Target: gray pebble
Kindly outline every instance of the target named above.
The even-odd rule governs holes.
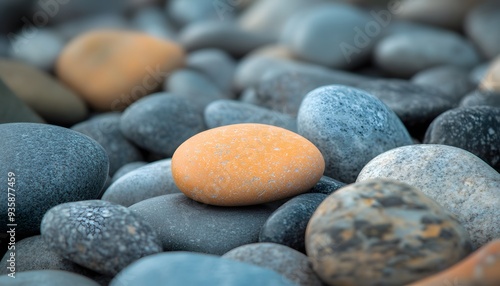
[[[312,189],[307,192],[310,193],[317,193],[329,195],[346,185],[345,183],[339,181],[326,176],[322,176],[322,177],[318,182]]]
[[[136,12],[132,20],[132,25],[144,32],[150,35],[158,38],[172,41],[176,40],[177,35],[175,29],[172,25],[168,20],[163,10],[159,8],[155,7],[146,7]]]
[[[45,123],[45,121],[16,95],[12,92],[4,82],[0,78],[0,102],[2,102],[0,109],[0,123],[28,122],[37,123]]]
[[[492,91],[488,91],[476,89],[465,96],[460,103],[460,107],[485,106],[500,107],[500,93]]]
[[[43,286],[69,286],[67,285],[76,286],[99,286],[98,283],[88,278],[81,275],[65,271],[57,270],[36,270],[32,271],[29,271],[17,273],[14,279],[6,275],[0,276],[0,285],[19,286],[28,286],[32,285]]]
[[[76,263],[102,274],[115,275],[125,267],[141,257],[157,253],[162,251],[158,237],[153,228],[130,210],[122,206],[99,200],[89,200],[62,204],[54,207],[45,214],[41,224],[41,232],[42,236],[49,247],[63,257]]]
[[[188,56],[186,64],[187,68],[193,69],[201,72],[214,82],[220,89],[226,93],[231,93],[233,86],[233,79],[236,68],[236,62],[231,56],[222,50],[214,49],[205,49],[192,52]]]
[[[489,59],[492,59],[500,54],[500,33],[498,33],[498,27],[500,27],[500,1],[492,0],[480,4],[469,13],[468,14],[465,23],[465,30],[468,37],[471,38],[478,47],[482,54]]]
[[[492,63],[488,62],[486,62],[479,65],[478,65],[471,70],[469,76],[469,81],[473,83],[475,87],[479,87],[484,78],[485,78]]]
[[[93,30],[103,29],[107,29],[120,30],[130,29],[130,25],[127,20],[122,15],[114,14],[97,14],[93,15],[89,15],[82,18],[78,18],[70,20],[55,26],[54,29],[68,41],[75,37]]]
[[[468,70],[460,67],[452,66],[440,66],[424,70],[418,73],[411,78],[411,82],[421,85],[434,87],[455,100],[456,105],[458,105],[461,99],[469,92],[475,88],[475,85],[469,80],[470,76]]]
[[[218,16],[216,2],[201,0],[193,0],[189,1],[181,0],[173,0],[167,2],[166,8],[167,10],[167,14],[178,26],[183,27],[190,24],[198,22],[211,21],[216,21],[221,19]],[[232,19],[234,15],[233,13],[228,13],[224,16],[226,20]]]
[[[144,166],[148,164],[147,162],[139,161],[137,162],[132,162],[124,165],[116,171],[112,178],[111,183],[113,183],[126,174],[139,168]]]

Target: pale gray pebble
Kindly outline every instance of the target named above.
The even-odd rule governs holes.
[[[500,92],[488,91],[476,89],[465,96],[460,103],[460,107],[485,106],[500,107]]]
[[[236,68],[236,62],[229,54],[221,50],[215,49],[203,49],[190,53],[187,58],[186,66],[187,68],[196,70],[201,72],[214,82],[223,91],[227,93],[231,93],[233,86],[233,79]]]
[[[205,128],[202,111],[197,106],[193,105],[192,100],[167,93],[157,93],[143,98],[137,101],[130,106],[123,112],[120,123],[120,129],[125,136],[133,142],[149,151],[161,154],[167,156],[172,156],[177,147],[190,137],[206,129]]]
[[[165,159],[151,163],[127,173],[116,181],[107,189],[102,197],[102,200],[111,202],[122,205],[127,207],[149,198],[175,193],[181,193],[173,179],[171,171],[171,159]]]
[[[119,168],[128,163],[143,160],[142,155],[138,148],[123,136],[120,130],[120,123],[121,113],[115,112],[113,113],[106,113],[95,116],[83,122],[74,125],[71,129],[86,135],[97,141],[106,151],[108,155],[110,167],[109,168],[109,173],[111,177]]]
[[[323,284],[312,268],[307,256],[295,250],[284,245],[273,243],[257,243],[240,246],[222,255],[222,258],[243,262],[270,269],[275,271],[296,284],[302,286],[322,286]]]
[[[375,49],[374,58],[376,64],[381,68],[399,77],[410,77],[423,70],[440,65],[450,65],[468,68],[478,64],[480,60],[480,56],[473,46],[461,36],[455,32],[444,30],[436,29],[434,30],[428,30],[424,32],[400,33],[386,37],[378,43]],[[449,52],[452,49],[453,53]]]
[[[295,284],[276,272],[268,269],[245,263],[225,259],[212,255],[188,252],[167,252],[146,257],[134,263],[122,271],[111,281],[110,286],[133,286],[140,285],[145,286],[170,285],[225,285],[252,286],[256,285],[263,286],[291,286]]]
[[[32,271],[20,272],[16,274],[14,279],[6,275],[0,276],[0,285],[19,286],[28,286],[32,285],[43,286],[69,286],[67,285],[76,286],[99,286],[98,283],[84,276],[70,272],[58,270],[34,270]]]
[[[500,214],[500,174],[485,162],[469,152],[459,148],[443,145],[421,144],[419,145],[405,146],[388,151],[376,157],[367,164],[359,174],[357,181],[362,181],[377,178],[388,178],[409,184],[419,189],[426,195],[434,200],[455,215],[470,234],[474,250],[500,236],[500,225],[498,221]]]
[[[140,30],[152,36],[162,39],[174,41],[176,40],[177,36],[175,29],[171,23],[162,9],[157,7],[148,7],[141,9],[135,13],[132,19],[132,25],[136,27]]]
[[[498,33],[498,27],[500,27],[500,2],[493,0],[478,4],[471,12],[468,13],[465,22],[465,30],[468,37],[472,39],[479,48],[482,54],[488,59],[492,59],[500,54],[500,33]]]
[[[287,129],[293,132],[297,132],[297,126],[296,119],[292,116],[274,111],[251,104],[232,100],[218,100],[207,106],[204,113],[205,117],[205,121],[208,128],[213,128],[227,125],[243,123],[258,123],[272,125]]]
[[[148,223],[125,207],[101,200],[89,200],[62,204],[54,207],[45,214],[41,224],[41,235],[50,248],[63,257],[78,264],[100,273],[108,275],[114,275],[131,263],[145,256],[161,252],[162,248],[156,232]]]
[[[126,174],[139,168],[144,166],[148,164],[147,162],[139,161],[135,162],[132,162],[124,165],[116,171],[111,180],[111,183],[113,183]]]
[[[330,177],[348,183],[354,182],[358,174],[366,163],[378,155],[386,151],[400,146],[413,144],[411,138],[402,122],[393,111],[377,98],[360,89],[339,85],[319,87],[307,94],[299,110],[298,119],[298,132],[317,146],[322,153],[326,162],[325,175]]]
[[[277,207],[269,205],[262,205],[246,207],[221,207],[202,204],[188,198],[183,194],[171,194],[145,200],[131,206],[131,210],[153,226],[158,231],[164,251],[185,251],[198,252],[221,255],[232,249],[242,245],[257,242],[260,229],[268,217]]]

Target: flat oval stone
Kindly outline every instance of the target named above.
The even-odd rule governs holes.
[[[272,213],[270,217],[267,219],[260,232],[259,238],[259,242],[270,242],[284,245],[301,252],[305,252],[305,233],[308,222],[316,209],[327,196],[326,194],[312,193],[299,195],[289,200]]]
[[[324,161],[320,152],[311,142],[297,134],[279,127],[260,124],[235,124],[211,129],[193,136],[185,142],[177,149],[172,158],[172,173],[176,184],[183,193],[194,200],[204,203],[222,206],[237,206],[252,205],[274,201],[294,196],[307,191],[318,182],[324,171]]]
[[[357,180],[362,181],[377,178],[387,178],[397,180],[409,184],[418,188],[425,194],[454,214],[470,234],[473,246],[475,249],[500,236],[500,226],[497,221],[500,216],[500,174],[482,160],[465,150],[450,146],[421,144],[397,148],[386,152],[376,157],[367,164],[360,173]]]
[[[299,133],[311,141],[321,150],[326,162],[325,175],[347,183],[353,182],[364,165],[374,157],[386,151],[399,146],[412,144],[411,138],[403,124],[394,112],[376,97],[362,90],[345,86],[333,85],[318,88],[307,94],[300,107],[298,117],[298,127]]]
[[[36,270],[32,271],[20,272],[15,274],[15,279],[6,275],[0,276],[0,285],[21,286],[31,285],[46,286],[65,286],[69,285],[76,286],[99,286],[98,283],[88,278],[81,275],[66,271],[56,270]]]
[[[301,286],[322,286],[323,284],[312,268],[306,255],[281,244],[271,243],[257,243],[240,246],[222,255],[222,258],[243,262],[270,269],[275,271],[291,281]]]
[[[0,141],[0,171],[6,178],[9,172],[14,173],[10,178],[15,178],[15,182],[9,186],[16,198],[16,235],[32,235],[38,233],[40,228],[40,223],[45,212],[55,205],[67,202],[92,199],[96,199],[107,178],[108,168],[108,160],[105,150],[96,142],[90,138],[75,131],[53,125],[29,123],[9,123],[0,125],[0,133],[3,137]],[[6,203],[0,206],[0,214],[8,218],[8,207]],[[8,201],[8,193],[6,188],[0,195],[1,200]],[[9,229],[5,223],[0,228],[1,232],[5,233]]]
[[[257,285],[266,286],[291,286],[296,284],[271,270],[245,263],[230,260],[211,255],[183,252],[167,252],[143,258],[126,268],[113,279],[109,286],[133,286],[137,285],[150,286],[164,285],[167,281],[169,285],[228,285],[251,286]]]
[[[472,107],[453,109],[442,114],[434,120],[427,130],[423,143],[428,144],[440,144],[454,146],[468,151],[482,159],[498,171],[500,171],[500,108],[487,106]]]
[[[376,179],[349,185],[329,196],[318,208],[309,222],[306,234],[306,250],[317,274],[329,285],[403,285],[429,276],[458,262],[470,253],[471,245],[468,233],[455,218],[434,201],[412,186],[392,180],[384,179]]]
[[[89,200],[62,204],[54,207],[45,214],[41,224],[41,235],[50,248],[65,258],[99,273],[110,275],[114,275],[131,263],[145,256],[161,252],[162,248],[156,232],[150,225],[137,215],[125,207],[101,200]]]

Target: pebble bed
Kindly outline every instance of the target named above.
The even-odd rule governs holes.
[[[195,285],[408,286],[500,286],[500,2],[495,0],[374,0],[170,0],[46,1],[0,1],[0,219],[0,285],[75,286]]]

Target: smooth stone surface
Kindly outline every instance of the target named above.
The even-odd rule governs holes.
[[[469,92],[473,90],[475,86],[469,79],[469,71],[463,68],[454,66],[440,66],[424,70],[414,75],[411,79],[412,83],[425,86],[431,86],[438,89],[443,93],[453,99],[456,105],[458,105],[461,99]]]
[[[57,75],[61,80],[75,91],[95,109],[102,111],[119,111],[124,109],[133,102],[140,98],[157,90],[167,75],[184,64],[185,58],[183,49],[177,43],[160,39],[138,32],[115,30],[98,30],[88,32],[79,36],[66,45],[59,57],[56,67]]]
[[[172,173],[176,184],[183,193],[194,200],[204,203],[221,206],[240,206],[261,204],[291,197],[305,192],[311,188],[319,181],[324,171],[324,160],[319,150],[310,142],[302,136],[282,128],[268,125],[248,123],[231,125],[211,129],[196,135],[187,140],[177,149],[172,158]]]
[[[120,122],[121,114],[116,112],[117,113],[103,113],[88,120],[75,125],[71,129],[86,135],[97,141],[106,151],[109,159],[109,174],[111,176],[122,166],[128,163],[142,160],[142,155],[136,146],[135,146],[124,137],[120,130]]]
[[[248,103],[231,100],[219,100],[213,102],[207,106],[204,112],[205,121],[208,128],[213,128],[228,125],[242,123],[258,123],[271,125],[283,128],[297,133],[297,126],[296,119],[292,116],[274,111]]]
[[[485,77],[491,65],[491,62],[485,62],[483,63],[478,65],[473,68],[470,72],[469,76],[469,80],[473,83],[475,87],[479,87],[482,81]]]
[[[273,270],[282,275],[289,280],[301,286],[320,286],[324,285],[312,269],[307,256],[286,246],[274,243],[254,243],[256,244],[243,245],[228,252],[221,257],[223,258],[243,262],[266,268]]]
[[[213,48],[222,50],[234,56],[239,57],[244,55],[258,47],[271,43],[274,40],[264,35],[248,32],[243,30],[233,23],[229,22],[211,21],[204,21],[191,24],[180,31],[179,40],[183,47],[185,47],[189,52],[202,49]]]
[[[116,171],[111,180],[112,182],[113,183],[123,176],[130,172],[135,170],[148,164],[147,162],[139,161],[137,162],[132,162],[124,165]]]
[[[345,183],[339,181],[326,176],[323,176],[313,188],[308,191],[308,193],[317,193],[329,195],[346,185]]]
[[[365,82],[358,85],[357,88],[362,89],[377,97],[396,113],[411,134],[418,138],[422,137],[432,120],[442,113],[454,107],[458,102],[434,87],[417,85],[408,81],[393,79],[385,79]]]
[[[245,263],[237,262],[210,255],[182,252],[170,252],[149,256],[138,261],[125,269],[115,277],[109,286],[133,286],[137,285],[150,286],[164,285],[166,282],[170,285],[183,285],[187,286],[204,285],[228,285],[251,286],[257,285],[268,286],[291,286],[295,284],[277,273],[271,270]],[[193,266],[196,266],[196,275],[193,275]]]
[[[131,28],[129,21],[125,17],[121,15],[115,14],[96,14],[92,15],[88,15],[82,18],[72,19],[63,23],[56,25],[54,28],[58,33],[64,37],[66,41],[69,41],[76,37],[88,32],[96,30],[126,30]]]
[[[43,119],[29,107],[17,96],[6,86],[4,82],[0,78],[0,102],[2,103],[0,106],[0,123],[26,122],[39,123],[46,123]]]
[[[457,147],[466,150],[479,157],[495,169],[500,172],[500,108],[496,107],[482,106],[476,107],[462,108],[450,110],[442,114],[434,120],[427,131],[423,144],[442,144]]]
[[[26,64],[8,59],[0,59],[0,77],[9,88],[30,107],[42,117],[49,122],[57,124],[70,125],[79,122],[85,118],[88,112],[84,102],[75,93],[58,82],[53,78],[44,72]]]
[[[220,21],[234,19],[234,13],[223,13],[222,7],[219,8],[218,2],[214,2],[202,0],[187,1],[181,0],[173,0],[167,2],[166,6],[167,14],[172,21],[179,26],[182,27],[195,22],[213,21],[220,20]],[[222,2],[222,4],[226,4],[229,6],[228,2]]]
[[[0,144],[0,172],[4,174],[6,179],[9,172],[15,173],[15,185],[9,186],[15,190],[16,218],[16,235],[31,235],[39,232],[40,223],[45,212],[52,207],[65,202],[92,199],[96,198],[105,182],[108,171],[108,159],[105,151],[98,143],[86,136],[68,129],[51,125],[30,123],[9,123],[0,125],[0,133],[2,137]],[[0,213],[7,223],[8,206],[5,204],[0,207]],[[0,199],[7,201],[7,191],[0,193]],[[0,228],[3,234],[9,229],[5,223]]]
[[[186,63],[187,68],[193,69],[201,72],[214,82],[223,92],[229,93],[233,88],[233,78],[236,68],[236,62],[229,54],[221,50],[215,49],[206,49],[193,52],[188,55]]]
[[[375,48],[374,57],[377,66],[399,77],[409,77],[423,70],[440,65],[451,65],[466,68],[470,68],[479,63],[480,58],[478,53],[471,44],[458,34],[450,31],[436,29],[423,32],[404,33],[400,33],[389,36],[380,41]]]
[[[300,134],[315,144],[323,154],[326,163],[325,174],[330,177],[348,183],[354,182],[358,174],[366,163],[378,155],[386,151],[400,146],[412,144],[412,140],[403,124],[394,112],[377,98],[360,89],[338,85],[319,87],[307,94],[299,110],[298,119],[298,129]]]
[[[465,23],[465,31],[468,37],[471,38],[478,47],[482,54],[487,58],[492,59],[500,54],[500,35],[497,31],[497,29],[500,25],[500,2],[493,0],[485,1],[479,5],[468,14]]]
[[[183,98],[166,93],[158,93],[141,99],[133,104],[123,112],[120,124],[120,128],[124,136],[139,146],[147,150],[168,156],[172,156],[175,150],[187,139],[205,129],[203,115],[201,111],[187,98]]]
[[[36,270],[32,271],[22,272],[16,274],[14,279],[6,275],[0,276],[0,285],[19,286],[28,286],[32,285],[43,286],[66,286],[70,285],[75,286],[99,286],[98,283],[88,278],[81,275],[65,271],[57,270]]]
[[[150,224],[158,232],[164,251],[184,251],[197,252],[221,255],[232,249],[242,245],[257,242],[260,230],[266,220],[276,208],[268,205],[262,205],[246,207],[220,207],[201,204],[188,198],[182,194],[171,194],[145,200],[131,206],[130,209]]]
[[[455,264],[471,252],[471,243],[467,232],[458,221],[438,204],[416,188],[397,181],[385,179],[375,179],[349,185],[326,198],[316,211],[309,222],[306,234],[306,250],[317,274],[329,285],[403,285],[426,277]]]
[[[45,214],[41,224],[41,235],[50,248],[65,258],[99,273],[110,275],[114,275],[131,263],[145,256],[157,253],[162,251],[159,239],[155,231],[150,225],[128,209],[122,206],[99,200],[89,200],[62,204],[54,207]]]
[[[365,32],[356,30],[357,29],[363,29],[371,19],[368,16],[364,11],[353,6],[336,3],[330,3],[328,4],[318,5],[308,9],[301,10],[290,17],[282,31],[281,38],[281,42],[291,49],[291,51],[301,59],[317,64],[339,69],[343,69],[356,67],[367,60],[371,52],[376,41],[370,39],[365,34],[365,39],[359,40],[357,34]]]
[[[170,159],[159,160],[134,170],[124,175],[111,185],[102,196],[102,200],[111,202],[128,207],[143,200],[158,196],[181,192],[175,184],[172,176]]]
[[[173,26],[169,21],[164,12],[161,8],[155,7],[146,7],[136,12],[132,20],[132,25],[136,27],[140,30],[150,35],[161,39],[170,40],[176,40],[177,36],[176,30]]]
[[[465,96],[460,103],[460,107],[485,106],[500,107],[500,92],[493,92],[476,89]]]
[[[424,145],[406,146],[391,150],[378,156],[368,163],[360,173],[357,180],[362,181],[374,178],[387,178],[396,180],[418,187],[421,191],[454,214],[470,234],[473,246],[475,249],[500,236],[500,226],[497,221],[500,216],[500,174],[479,158],[464,150],[454,147],[443,145]]]
[[[316,209],[327,196],[326,194],[313,193],[311,194],[303,194],[295,197],[285,203],[272,213],[263,226],[259,236],[259,242],[270,242],[284,245],[301,252],[305,253],[305,234],[307,225],[311,217]]]
[[[485,76],[481,81],[480,85],[480,89],[484,91],[500,93],[500,53],[499,56],[491,63]]]

